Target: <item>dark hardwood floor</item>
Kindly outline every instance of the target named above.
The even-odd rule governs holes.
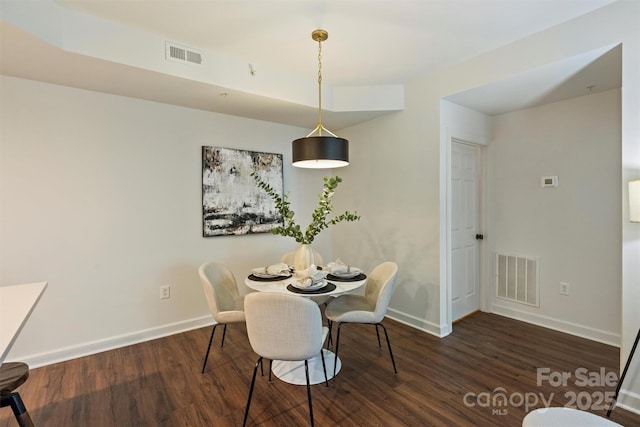
[[[519,426],[528,410],[545,405],[541,399],[550,400],[553,406],[564,406],[576,395],[576,404],[604,416],[607,405],[598,400],[607,392],[614,392],[615,386],[582,385],[577,369],[584,368],[585,373],[618,372],[619,349],[491,314],[478,313],[455,324],[453,335],[440,339],[388,319],[384,321],[388,329],[399,373],[395,375],[385,346],[378,349],[374,326],[348,325],[342,328],[340,351],[344,369],[326,387],[322,383],[312,387],[315,421],[317,426]],[[209,327],[32,370],[30,378],[19,390],[37,426],[241,426],[253,367],[257,358],[249,346],[244,325],[229,325],[223,350],[217,334],[205,374],[199,373],[210,332]],[[257,379],[248,425],[277,426],[308,426],[308,407],[305,387],[291,385],[276,379],[269,383],[266,375]],[[537,385],[537,368],[547,368],[552,379],[560,372],[572,373],[565,386],[555,386],[547,380]],[[610,419],[627,426],[640,426],[640,416],[616,407]],[[0,426],[17,426],[9,407],[0,409]],[[501,405],[500,395],[507,398],[507,405]]]

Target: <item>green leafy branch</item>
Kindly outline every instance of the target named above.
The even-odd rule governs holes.
[[[319,196],[319,206],[312,212],[312,221],[307,228],[304,233],[294,219],[295,213],[291,209],[287,194],[282,197],[267,183],[262,180],[255,171],[251,175],[254,179],[258,187],[262,189],[273,199],[276,208],[283,218],[284,225],[276,227],[270,230],[272,234],[293,237],[298,243],[305,244],[311,244],[317,235],[323,230],[334,224],[344,221],[355,221],[361,219],[357,213],[347,211],[328,220],[327,217],[333,210],[332,200],[338,185],[343,180],[339,177],[324,177],[323,191]]]

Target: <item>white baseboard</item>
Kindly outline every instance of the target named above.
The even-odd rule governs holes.
[[[626,410],[640,415],[640,395],[636,393],[627,390],[621,389],[617,399],[616,406]]]
[[[211,315],[201,317],[173,323],[131,333],[85,343],[79,345],[56,349],[52,351],[33,355],[20,356],[20,361],[28,364],[31,369],[65,361],[94,354],[163,337],[184,332],[214,324]]]
[[[569,322],[564,321],[533,313],[522,311],[509,307],[494,303],[492,313],[522,321],[584,338],[616,347],[620,347],[620,335],[615,333],[600,330]]]
[[[414,328],[441,338],[447,335],[445,332],[447,328],[425,320],[390,308],[388,308],[386,317],[407,325]]]

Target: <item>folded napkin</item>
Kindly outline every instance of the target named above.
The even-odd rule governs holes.
[[[277,276],[278,275],[289,275],[290,271],[289,266],[285,263],[279,263],[275,264],[262,268],[257,268],[252,270],[252,272],[260,274],[265,274]]]
[[[318,270],[316,265],[312,264],[307,269],[300,271],[295,271],[296,281],[296,287],[303,288],[307,288],[317,284],[323,280],[326,273],[321,270]]]
[[[345,264],[338,258],[336,261],[330,262],[327,264],[326,268],[330,274],[344,274],[352,272],[350,266]]]

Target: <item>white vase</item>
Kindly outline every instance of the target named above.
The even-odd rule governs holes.
[[[296,271],[301,271],[307,269],[310,265],[315,264],[315,260],[314,253],[310,245],[305,244],[301,244],[294,253],[293,266]]]

